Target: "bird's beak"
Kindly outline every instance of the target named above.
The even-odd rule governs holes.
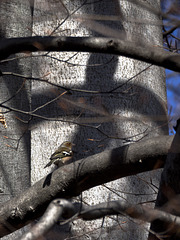
[[[72,143],[72,146],[75,146],[77,144]]]

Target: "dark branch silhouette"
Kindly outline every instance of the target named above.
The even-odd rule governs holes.
[[[149,207],[141,205],[134,205],[122,200],[106,202],[91,206],[87,206],[81,203],[73,203],[64,199],[56,199],[51,202],[43,215],[36,225],[35,225],[27,232],[22,236],[20,240],[34,240],[41,236],[45,234],[61,219],[62,224],[64,221],[65,223],[70,222],[78,218],[85,220],[95,220],[99,218],[102,218],[106,216],[115,215],[126,215],[132,218],[138,219],[150,223],[155,220],[160,220],[165,223],[167,227],[171,227],[171,231],[177,230],[180,226],[180,218],[171,214],[165,212],[157,209],[153,209]]]
[[[49,205],[45,212],[41,218],[38,222],[38,223],[34,225],[31,229],[22,236],[20,240],[34,240],[48,232],[54,225],[59,219],[61,217],[69,218],[75,214],[75,209],[72,203],[64,199],[54,199]],[[16,239],[18,240],[20,238]]]
[[[157,46],[152,46],[146,45],[139,46],[135,43],[121,40],[115,38],[93,37],[61,37],[38,36],[34,37],[18,38],[4,39],[0,41],[0,61],[6,58],[10,55],[16,53],[22,52],[53,51],[73,51],[84,52],[103,53],[119,55],[128,57],[139,60],[159,66],[172,70],[180,72],[180,57],[178,54],[165,51]]]

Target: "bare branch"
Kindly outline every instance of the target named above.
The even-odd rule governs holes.
[[[68,92],[82,92],[92,94],[111,94],[112,96],[112,92],[114,94],[120,94],[118,93],[124,94],[128,94],[127,90],[125,91],[117,92],[116,90],[123,87],[124,85],[128,83],[141,74],[149,69],[152,65],[152,64],[150,65],[139,72],[120,85],[108,91],[100,91],[94,90],[96,91],[84,89],[79,89],[66,87],[52,82],[48,81],[48,79],[39,78],[28,76],[27,76],[20,74],[12,72],[1,72],[1,75],[4,76],[13,76],[26,79],[29,80],[37,81],[46,83],[52,86],[64,89],[65,90]],[[111,58],[110,62],[112,60]],[[5,103],[4,101],[3,103]]]
[[[64,216],[69,218],[74,215],[75,211],[74,207],[72,203],[64,199],[56,199],[51,202],[43,215],[36,225],[35,225],[19,239],[22,240],[34,240],[48,232],[54,225],[59,219],[60,217],[64,217]]]
[[[164,32],[163,33],[163,37],[165,37],[170,34],[174,31],[179,27],[179,25],[175,25],[177,26],[174,26],[170,29]]]
[[[116,149],[108,150],[64,166],[58,169],[39,181],[22,194],[1,205],[0,210],[0,237],[1,237],[23,226],[42,215],[50,201],[57,197],[68,198],[79,195],[81,192],[109,181],[146,171],[152,170],[163,166],[167,154],[173,138],[172,136],[162,136],[156,138],[148,139],[121,147]],[[10,225],[12,227],[6,227]]]
[[[180,56],[177,54],[165,51],[157,46],[138,46],[134,43],[120,40],[115,38],[91,37],[38,37],[16,38],[6,39],[0,40],[0,59],[2,60],[6,58],[10,55],[14,53],[29,51],[29,52],[44,51],[70,51],[91,52],[111,54],[119,55],[128,57],[139,60],[159,66],[172,70],[180,72]]]
[[[46,210],[44,214],[38,223],[34,226],[26,233],[22,236],[20,240],[34,240],[48,232],[55,223],[61,218],[68,219],[68,220],[64,222],[70,222],[78,217],[84,220],[94,220],[105,217],[105,216],[116,215],[120,214],[129,216],[129,217],[141,220],[145,222],[151,222],[154,220],[160,220],[165,223],[166,223],[167,227],[171,225],[171,230],[177,230],[180,226],[180,218],[178,217],[160,210],[150,208],[146,206],[140,205],[133,205],[125,201],[120,200],[116,201],[111,201],[102,203],[92,206],[87,206],[80,203],[72,203],[64,199],[57,199],[52,201]]]
[[[171,214],[169,214],[163,211],[155,209],[155,210],[146,206],[140,205],[133,205],[129,203],[126,201],[118,200],[120,201],[112,201],[104,203],[101,203],[94,206],[90,206],[86,207],[82,206],[82,210],[78,216],[78,217],[83,219],[84,220],[93,220],[99,218],[106,217],[104,216],[111,215],[124,214],[136,219],[139,219],[149,223],[157,219],[169,225],[173,224],[174,230],[176,227],[176,229],[180,227],[180,218]]]

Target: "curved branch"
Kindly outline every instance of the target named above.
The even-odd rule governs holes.
[[[62,198],[68,198],[79,195],[83,191],[98,185],[127,176],[162,167],[164,163],[173,138],[173,136],[162,136],[154,138],[148,139],[121,147],[105,151],[75,162],[58,169],[36,183],[22,194],[1,205],[0,208],[0,237],[1,237],[13,231],[22,227],[31,221],[41,216],[45,210],[49,202],[55,198],[61,197]]]
[[[22,236],[20,240],[35,240],[39,237],[43,235],[49,231],[59,219],[59,218],[64,216],[64,215],[69,218],[73,216],[75,212],[75,211],[74,207],[72,203],[64,199],[54,199],[49,205],[44,214],[41,218],[36,225],[35,225],[27,232]]]
[[[133,218],[142,220],[150,223],[155,220],[160,220],[167,225],[165,227],[171,226],[171,232],[176,231],[178,235],[178,230],[180,226],[180,218],[176,216],[157,209],[153,209],[149,207],[141,205],[135,205],[131,204],[126,201],[119,200],[106,202],[101,203],[96,205],[90,206],[83,205],[82,203],[73,203],[64,199],[57,199],[52,201],[46,210],[42,217],[35,226],[34,226],[27,232],[22,236],[20,240],[34,240],[48,232],[54,224],[58,221],[61,216],[68,221],[72,221],[73,219],[80,218],[84,220],[95,220],[107,216],[120,214],[129,216]]]
[[[157,209],[153,209],[149,207],[141,205],[135,205],[131,204],[126,201],[119,200],[117,201],[111,201],[102,203],[92,206],[85,206],[81,205],[82,210],[78,216],[80,218],[84,220],[95,220],[95,219],[104,217],[108,215],[115,215],[120,214],[129,216],[133,218],[142,220],[142,221],[150,223],[154,220],[160,220],[168,226],[171,225],[171,231],[175,231],[176,229],[178,236],[178,230],[180,226],[180,217],[178,217],[169,213]]]
[[[165,51],[157,46],[150,46],[148,45],[140,46],[133,42],[123,41],[118,39],[99,37],[50,37],[46,36],[44,37],[37,36],[33,37],[19,38],[4,39],[0,41],[0,61],[6,58],[10,55],[16,53],[22,52],[51,51],[67,51],[90,52],[113,54],[128,57],[139,60],[169,69],[171,70],[180,72],[180,56],[177,54]]]

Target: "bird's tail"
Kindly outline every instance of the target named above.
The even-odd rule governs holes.
[[[49,167],[52,163],[52,161],[51,161],[43,168]]]

